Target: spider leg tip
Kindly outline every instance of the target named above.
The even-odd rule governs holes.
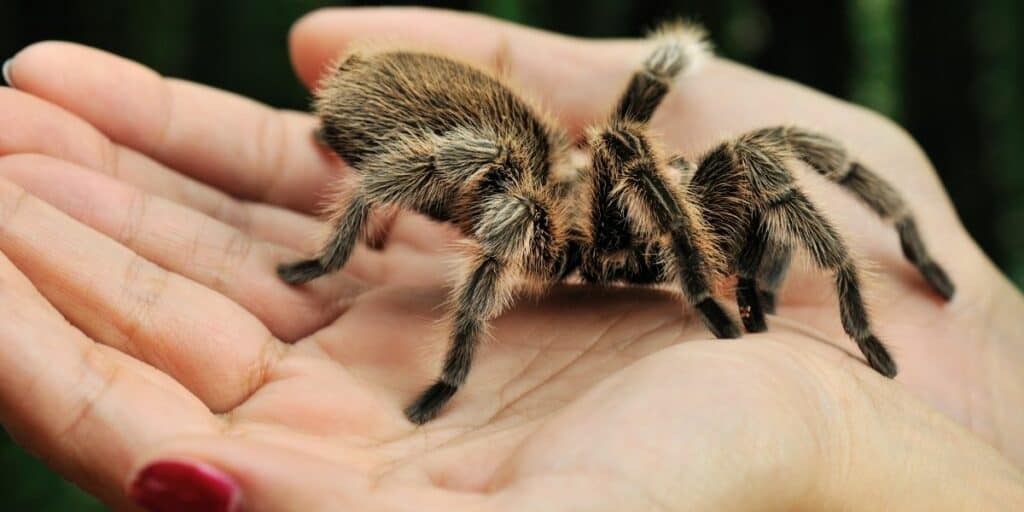
[[[416,425],[422,425],[434,419],[457,391],[458,387],[439,380],[426,390],[411,404],[404,410],[404,414],[409,421]]]
[[[276,271],[279,277],[285,282],[293,285],[302,284],[311,280],[324,274],[323,268],[318,260],[304,260],[292,263],[282,263],[277,266]]]
[[[929,284],[933,289],[947,301],[951,300],[955,293],[955,286],[952,281],[942,267],[935,263],[930,263],[921,267],[922,273]]]
[[[863,340],[858,343],[867,360],[869,365],[880,374],[890,379],[895,377],[898,373],[898,368],[896,363],[880,340],[876,337],[872,335]]]
[[[697,308],[701,315],[701,319],[710,331],[719,339],[733,339],[742,337],[742,332],[738,325],[722,308],[715,300],[709,297],[697,304]]]
[[[743,317],[744,328],[751,333],[757,333],[766,331],[767,327],[764,316],[751,315]]]

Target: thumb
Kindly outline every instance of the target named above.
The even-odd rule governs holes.
[[[607,41],[590,41],[551,33],[489,18],[481,15],[425,8],[333,8],[316,11],[299,20],[290,33],[291,57],[298,76],[309,86],[313,86],[329,64],[354,43],[369,42],[391,43],[460,58],[490,70],[499,70],[528,94],[536,97],[563,119],[567,127],[575,133],[584,125],[604,115],[624,86],[630,74],[644,58],[644,47],[640,42],[627,40]]]

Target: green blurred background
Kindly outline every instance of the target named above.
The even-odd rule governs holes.
[[[1024,19],[1024,7],[1017,0],[829,0],[825,1],[733,0],[615,1],[468,0],[420,4],[481,12],[560,32],[593,37],[637,36],[661,19],[682,15],[699,20],[710,27],[720,54],[870,107],[898,121],[916,137],[934,162],[968,230],[994,260],[1019,285],[1024,282],[1024,202],[1024,174],[1017,169],[1024,158],[1024,51],[1017,24]],[[247,95],[278,107],[305,109],[309,96],[296,81],[286,57],[286,34],[292,21],[312,9],[329,5],[357,5],[363,2],[332,2],[312,0],[94,0],[90,1],[0,0],[0,59],[42,38],[71,40],[102,48],[141,62],[167,75],[183,77]],[[5,438],[0,439],[0,511],[103,510],[103,506],[51,473]]]

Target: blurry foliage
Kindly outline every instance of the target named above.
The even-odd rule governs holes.
[[[1014,0],[957,1],[895,0],[798,1],[745,0],[605,1],[548,2],[539,0],[466,0],[422,3],[484,13],[559,32],[592,37],[635,37],[661,19],[682,15],[702,21],[712,30],[720,54],[867,106],[895,119],[912,133],[933,160],[967,228],[989,254],[1018,284],[1024,282],[1024,229],[1024,185],[1024,175],[1018,169],[1024,160],[1024,102],[1021,76],[1024,42],[1016,25],[1024,16],[1024,6]],[[309,98],[294,76],[288,61],[286,42],[289,25],[305,12],[321,6],[361,3],[308,0],[103,0],[53,1],[39,0],[0,0],[0,53],[12,54],[27,44],[44,39],[71,40],[111,51],[141,62],[166,75],[182,77],[240,93],[279,107],[305,109]],[[48,471],[5,438],[0,440],[0,510],[103,510],[100,505]]]

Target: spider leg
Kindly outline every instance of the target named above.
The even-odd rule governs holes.
[[[509,273],[507,266],[498,260],[481,254],[476,258],[469,273],[456,288],[453,294],[454,312],[451,319],[452,325],[449,347],[441,375],[438,380],[419,395],[404,411],[408,419],[415,424],[423,424],[434,418],[451,399],[465,381],[470,369],[475,351],[484,332],[486,321],[499,312],[506,286],[502,278]]]
[[[672,82],[677,76],[690,69],[700,60],[711,53],[703,29],[695,25],[684,24],[668,25],[650,36],[656,43],[656,47],[643,63],[642,67],[633,74],[627,87],[615,108],[613,119],[641,123],[647,123],[669,90]]]
[[[914,216],[899,192],[881,177],[858,162],[852,161],[840,143],[829,137],[798,128],[783,128],[782,135],[797,157],[821,174],[850,192],[883,219],[893,221],[900,238],[902,250],[905,256],[919,271],[930,286],[946,300],[950,300],[955,292],[955,286],[942,267],[932,259],[919,232]]]
[[[702,251],[695,246],[691,232],[681,224],[672,234],[670,248],[671,262],[687,300],[699,311],[703,322],[717,338],[739,338],[741,333],[735,322],[712,295],[710,288],[710,280]]]
[[[282,280],[290,284],[301,284],[340,269],[348,260],[357,242],[365,230],[371,207],[367,198],[361,189],[356,189],[350,196],[344,207],[338,210],[331,222],[333,229],[330,237],[316,258],[278,265],[277,271]]]
[[[501,313],[515,289],[518,277],[539,269],[538,262],[547,263],[539,274],[557,280],[564,264],[556,237],[561,236],[554,226],[551,209],[542,200],[524,193],[497,193],[479,200],[483,211],[475,231],[478,246],[475,255],[471,258],[470,269],[451,293],[450,343],[440,377],[404,410],[406,415],[414,424],[422,424],[434,418],[465,381],[469,373],[474,354],[489,320]]]
[[[406,141],[387,151],[363,159],[355,169],[359,176],[358,184],[350,189],[339,191],[338,197],[331,201],[330,222],[332,233],[316,258],[278,265],[279,277],[290,284],[301,284],[337,270],[345,265],[358,241],[363,239],[372,247],[382,245],[399,206],[426,214],[438,220],[448,220],[451,206],[450,198],[458,194],[458,188],[483,166],[492,163],[501,156],[503,149],[494,141],[467,130],[454,130],[445,136]]]
[[[700,209],[721,252],[736,259],[729,265],[738,272],[737,299],[744,327],[750,332],[759,332],[766,329],[764,313],[775,313],[775,297],[789,266],[790,254],[788,247],[777,242],[767,235],[761,216],[749,211],[752,201],[744,175],[749,171],[735,160],[732,144],[727,142],[719,145],[702,157],[697,168],[680,155],[669,159],[669,168],[677,171],[680,180]]]
[[[704,323],[717,338],[738,338],[741,333],[736,323],[724,310],[712,294],[711,287],[716,262],[711,260],[717,253],[700,220],[699,215],[683,197],[683,192],[669,185],[674,182],[651,161],[644,165],[636,165],[624,170],[623,184],[629,192],[624,202],[632,216],[641,225],[666,234],[669,240],[665,248],[665,268],[673,275],[677,276],[685,297],[699,312]]]
[[[771,243],[769,239],[766,227],[762,223],[760,216],[755,214],[751,221],[749,235],[737,258],[737,264],[738,280],[736,293],[741,319],[748,332],[761,332],[766,330],[765,313],[765,306],[758,288],[757,278],[766,252]]]
[[[775,314],[777,296],[791,263],[792,257],[792,251],[788,245],[769,240],[758,274],[759,289],[758,291],[763,309],[767,314]]]
[[[857,268],[850,256],[847,247],[834,228],[802,192],[793,186],[769,201],[763,213],[770,232],[787,234],[795,241],[802,244],[818,267],[824,270],[833,271],[839,299],[842,325],[846,333],[856,342],[872,368],[889,378],[897,374],[897,366],[883,344],[872,332],[868,313],[861,295],[861,287]]]

